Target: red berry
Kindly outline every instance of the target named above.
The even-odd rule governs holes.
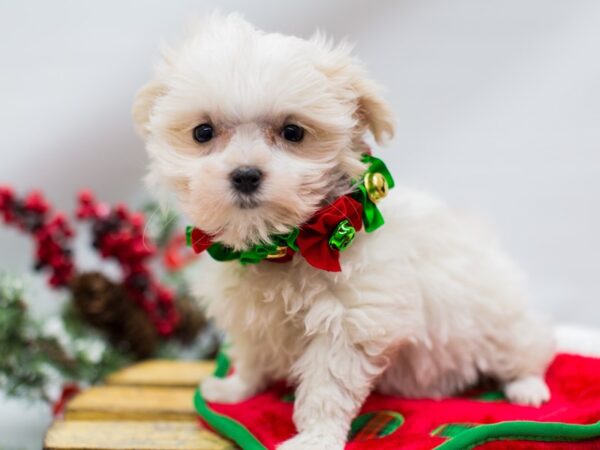
[[[38,191],[33,191],[25,198],[24,205],[26,209],[40,213],[45,213],[49,211],[49,205],[45,200],[42,194]]]
[[[137,229],[141,229],[144,227],[145,219],[144,215],[141,213],[132,213],[130,217],[131,226]]]
[[[14,197],[14,193],[10,187],[6,186],[0,186],[0,209],[7,208],[12,201]]]
[[[161,336],[166,336],[170,335],[173,331],[173,325],[167,321],[162,320],[158,322],[157,323],[157,330]]]
[[[128,211],[127,206],[121,203],[115,207],[115,212],[120,219],[125,220],[127,219],[129,215]]]
[[[79,201],[80,203],[88,205],[94,203],[95,200],[93,195],[90,190],[85,189],[81,190],[78,196]]]

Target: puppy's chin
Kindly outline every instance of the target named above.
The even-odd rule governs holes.
[[[271,235],[288,233],[303,223],[310,216],[312,209],[303,212],[298,210],[291,209],[255,198],[249,197],[236,197],[226,204],[217,209],[193,208],[187,211],[195,226],[215,236],[215,240],[235,250],[245,250],[257,244],[270,242]]]
[[[242,210],[249,210],[259,208],[263,202],[255,196],[237,195],[234,201],[235,206]]]

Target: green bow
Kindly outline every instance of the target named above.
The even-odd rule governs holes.
[[[371,155],[364,154],[361,159],[362,162],[369,165],[363,177],[357,184],[358,189],[353,196],[363,205],[363,222],[366,232],[373,232],[384,224],[384,220],[383,216],[376,205],[369,197],[363,182],[364,176],[369,173],[379,173],[383,175],[387,182],[390,189],[394,187],[395,183],[391,174],[382,160]]]

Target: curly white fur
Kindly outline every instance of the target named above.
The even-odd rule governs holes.
[[[294,419],[299,435],[280,446],[280,450],[343,449],[350,423],[371,390],[412,397],[438,397],[451,395],[475,384],[482,375],[499,379],[511,401],[537,405],[549,397],[542,376],[554,352],[552,331],[527,305],[521,276],[490,233],[476,221],[419,192],[398,188],[380,204],[387,224],[372,234],[361,232],[341,258],[342,273],[329,273],[312,268],[300,256],[286,264],[263,263],[243,267],[236,263],[216,263],[204,257],[196,293],[207,305],[208,313],[230,336],[237,374],[224,380],[210,378],[201,385],[204,396],[211,401],[237,402],[255,394],[273,380],[287,379],[297,384]],[[235,248],[243,248],[301,224],[322,205],[348,189],[349,182],[365,169],[360,162],[364,132],[370,130],[378,141],[393,131],[390,111],[346,45],[335,47],[318,35],[308,40],[260,32],[237,16],[209,16],[177,50],[168,50],[155,79],[140,91],[133,112],[146,141],[151,158],[151,178],[176,192],[183,207],[197,226],[217,235],[219,240]],[[227,174],[242,165],[258,166],[265,174],[264,185],[255,197],[259,205],[251,210],[238,207]],[[289,121],[302,125],[308,133],[303,142],[292,145],[282,140],[278,131]],[[194,143],[190,130],[207,120],[215,126],[216,136],[209,144]]]

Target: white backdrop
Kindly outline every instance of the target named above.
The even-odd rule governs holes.
[[[253,1],[152,0],[87,2],[60,0],[49,1],[0,1],[0,183],[8,182],[23,191],[40,186],[61,209],[72,210],[75,191],[84,185],[93,188],[101,198],[111,201],[139,199],[146,157],[131,124],[129,112],[134,91],[149,78],[160,36],[174,41],[187,21],[217,5],[224,10],[240,10],[261,28],[306,36],[318,27],[339,38],[348,36],[376,79],[387,87],[387,95],[397,115],[398,137],[380,153],[393,168],[398,181],[436,192],[455,205],[479,211],[495,223],[505,242],[529,274],[536,304],[558,320],[600,325],[600,201],[600,1],[556,0],[361,1],[357,0]],[[22,411],[20,402],[0,404],[0,444],[37,449],[48,417],[43,407]],[[26,271],[31,263],[28,241],[2,228],[0,232],[0,270]],[[51,303],[32,294],[39,311]]]

